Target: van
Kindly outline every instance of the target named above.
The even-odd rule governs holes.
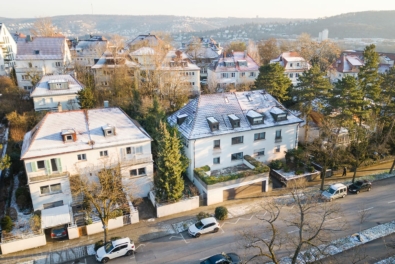
[[[326,200],[331,201],[334,199],[340,198],[344,198],[347,194],[347,188],[344,184],[338,183],[330,186],[327,190],[322,193],[322,198],[324,198]]]

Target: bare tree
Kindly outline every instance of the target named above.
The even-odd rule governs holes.
[[[280,49],[278,46],[277,40],[273,38],[270,38],[270,39],[263,41],[261,41],[258,45],[258,49],[261,61],[263,62],[261,63],[265,65],[267,64],[271,61],[270,60],[274,59],[280,55]]]
[[[243,235],[244,248],[252,252],[252,256],[247,262],[259,259],[261,262],[269,260],[275,263],[280,263],[279,253],[280,248],[285,250],[291,256],[290,262],[294,264],[301,258],[311,262],[316,257],[326,255],[325,248],[320,246],[331,241],[335,232],[342,230],[342,224],[336,223],[336,226],[330,221],[340,216],[340,209],[336,204],[327,202],[321,202],[318,194],[314,195],[305,190],[305,180],[296,180],[290,184],[289,195],[290,193],[292,207],[287,207],[281,206],[272,201],[266,202],[263,206],[267,213],[262,217],[257,217],[262,221],[258,228],[253,234],[246,232]],[[289,227],[295,230],[289,233],[283,232]],[[264,237],[268,234],[268,238]]]
[[[55,36],[57,32],[55,27],[52,23],[52,22],[51,18],[47,17],[41,17],[43,18],[38,18],[34,23],[32,28],[30,30],[31,34],[34,36],[46,37]]]

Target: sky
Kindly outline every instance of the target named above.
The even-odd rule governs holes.
[[[8,0],[10,1],[3,0],[7,2],[0,6],[0,17],[13,18],[32,18],[62,15],[87,14],[140,15],[169,15],[203,17],[251,17],[302,18],[315,18],[332,16],[344,13],[374,10],[395,10],[395,1],[391,0],[317,0],[250,0],[246,1],[234,0],[118,0]]]

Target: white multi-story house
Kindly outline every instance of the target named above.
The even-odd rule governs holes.
[[[133,61],[139,64],[141,70],[153,70],[157,68],[160,64],[161,60],[160,56],[162,56],[156,52],[154,48],[148,47],[142,47],[130,53],[129,55]]]
[[[212,171],[225,169],[243,164],[245,155],[249,155],[264,163],[277,159],[283,159],[286,151],[297,147],[298,141],[298,131],[299,125],[303,120],[295,116],[271,96],[263,91],[256,91],[201,95],[200,97],[192,100],[185,106],[167,118],[170,124],[177,127],[182,136],[184,147],[184,152],[190,161],[187,173],[192,182],[198,181],[194,173],[194,169],[208,165]],[[222,201],[222,191],[216,194],[217,198],[208,198],[216,202]],[[241,185],[254,184],[244,181]],[[201,186],[197,185],[201,192],[205,192]]]
[[[227,88],[235,87],[241,85],[249,85],[253,84],[259,73],[259,65],[247,54],[247,50],[243,52],[234,52],[228,53],[224,52],[219,58],[218,61],[214,61],[208,68],[208,78],[207,80],[209,87],[218,89],[216,91],[222,91]]]
[[[33,99],[35,111],[56,111],[60,109],[65,110],[73,110],[80,109],[77,98],[77,93],[85,87],[79,82],[71,75],[44,75],[36,86],[30,96]]]
[[[138,78],[138,73],[135,72],[139,69],[139,64],[131,60],[129,56],[125,51],[119,52],[115,52],[105,51],[99,60],[95,65],[91,67],[93,72],[96,87],[101,88],[110,88],[112,79],[115,75],[116,70],[120,71],[122,69],[127,71],[127,75],[131,78]]]
[[[284,66],[284,74],[291,80],[293,85],[297,85],[299,82],[299,76],[303,74],[305,70],[306,71],[309,70],[311,66],[307,61],[296,52],[284,52],[277,58],[270,61],[270,63],[279,63],[283,68]]]
[[[171,86],[172,85],[178,85],[182,84],[186,85],[191,92],[195,94],[200,94],[200,68],[195,64],[191,62],[191,61],[185,53],[179,50],[170,50],[166,55],[158,69],[164,73],[161,82],[162,85],[166,84]]]
[[[150,33],[146,35],[144,34],[139,35],[135,38],[126,42],[126,46],[132,51],[133,51],[142,47],[156,47],[162,44],[163,43],[161,39],[155,35],[151,35]]]
[[[15,40],[6,27],[4,23],[0,23],[0,76],[9,75],[12,68],[14,67],[17,50],[17,46]]]
[[[16,62],[15,69],[18,85],[20,87],[30,91],[33,87],[32,81],[38,81],[43,75],[53,75],[64,74],[71,69],[71,57],[69,48],[65,37],[32,37],[28,35],[25,39],[22,39],[17,42],[17,46],[18,52],[16,56]]]
[[[207,82],[208,70],[209,65],[215,61],[222,54],[223,48],[216,41],[211,38],[200,38],[196,39],[192,39],[190,42],[181,44],[182,46],[181,48],[189,57],[200,69],[200,77],[203,82]]]
[[[104,37],[98,36],[92,36],[88,39],[79,41],[75,47],[71,48],[71,52],[72,58],[74,65],[78,66],[91,67],[96,64],[101,57],[103,53],[107,50],[108,45],[108,41]]]
[[[24,162],[34,210],[43,210],[60,206],[70,206],[73,202],[73,196],[71,192],[69,178],[77,175],[89,177],[94,177],[99,170],[120,165],[123,183],[128,184],[132,183],[134,187],[132,196],[137,197],[146,197],[151,188],[153,180],[153,170],[151,150],[151,138],[140,126],[137,122],[131,119],[119,108],[104,108],[100,109],[79,110],[63,112],[50,112],[30,131],[25,135],[22,148],[21,158]]]

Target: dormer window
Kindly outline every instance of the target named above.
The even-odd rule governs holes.
[[[61,132],[62,139],[64,143],[69,142],[75,142],[77,139],[76,131],[73,129],[63,129]]]
[[[232,114],[230,115],[228,115],[229,120],[232,126],[232,128],[236,128],[240,127],[240,117],[239,119],[236,115]]]
[[[213,117],[207,117],[207,120],[211,131],[214,131],[219,130],[219,122]]]
[[[189,115],[183,114],[179,115],[177,117],[177,124],[180,125],[183,123],[188,116]]]
[[[105,137],[112,136],[116,135],[115,127],[110,125],[107,125],[102,127],[103,131],[103,133]]]
[[[277,107],[273,107],[270,111],[270,112],[273,117],[275,121],[275,122],[284,121],[282,120],[287,120],[287,112]]]
[[[259,113],[253,110],[250,110],[247,114],[247,118],[250,124],[253,125],[263,124],[264,123],[264,119],[262,115]]]

